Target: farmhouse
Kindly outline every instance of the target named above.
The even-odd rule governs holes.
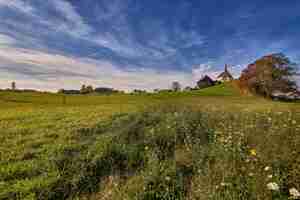
[[[209,76],[205,75],[204,77],[200,79],[197,83],[197,87],[200,89],[208,87],[215,85],[215,81],[212,80]]]
[[[234,79],[230,72],[228,70],[228,66],[226,63],[225,66],[224,72],[221,73],[217,78],[218,81],[226,82],[231,81]]]

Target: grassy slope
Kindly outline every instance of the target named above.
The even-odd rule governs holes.
[[[64,104],[62,95],[50,94],[24,93],[0,93],[0,131],[0,199],[6,197],[12,199],[36,199],[34,191],[39,191],[44,199],[51,197],[51,191],[57,191],[58,187],[63,188],[67,191],[85,191],[82,187],[80,181],[85,181],[86,173],[83,177],[73,176],[71,172],[77,173],[76,168],[67,163],[60,164],[70,157],[75,160],[69,161],[80,169],[77,164],[84,168],[90,163],[82,161],[87,155],[91,155],[91,160],[98,161],[95,152],[99,148],[104,148],[106,141],[109,145],[113,136],[102,137],[98,126],[109,119],[113,114],[135,112],[147,106],[159,103],[166,104],[187,105],[192,106],[194,110],[207,110],[212,113],[235,113],[239,116],[245,112],[255,116],[256,111],[265,113],[271,110],[278,112],[289,112],[300,108],[299,104],[291,104],[272,102],[254,97],[240,97],[239,92],[229,85],[218,85],[218,86],[200,91],[146,95],[91,96],[66,96],[66,104]],[[74,189],[70,185],[80,187]],[[60,196],[55,198],[65,198]],[[70,174],[66,173],[69,169]],[[129,154],[124,156],[132,156]]]

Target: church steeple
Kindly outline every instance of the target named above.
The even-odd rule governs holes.
[[[226,63],[225,66],[224,72],[222,72],[218,77],[217,76],[218,80],[225,82],[226,81],[230,81],[234,79],[233,77],[228,70],[228,66]]]
[[[228,72],[228,66],[229,65],[225,64],[225,70],[223,71]]]

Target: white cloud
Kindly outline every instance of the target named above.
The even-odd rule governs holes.
[[[50,5],[53,5],[54,9],[63,15],[65,19],[60,21],[60,23],[53,24],[53,28],[55,28],[60,31],[62,31],[68,33],[76,37],[85,37],[89,35],[92,30],[92,28],[86,23],[82,17],[76,10],[74,6],[69,2],[62,0],[52,0]]]
[[[200,65],[193,68],[192,71],[193,80],[196,81],[200,79],[202,77],[206,75],[207,75],[216,80],[219,74],[221,74],[224,70],[224,68],[218,69],[213,65],[216,63],[212,62],[209,62],[201,64]],[[237,78],[240,76],[241,72],[245,67],[247,65],[242,65],[230,66],[229,64],[228,68],[229,72],[233,75],[233,77]]]
[[[187,73],[176,71],[167,71],[162,73],[152,69],[143,69],[133,68],[129,71],[124,70],[108,62],[85,58],[77,58],[40,52],[26,49],[19,49],[5,48],[0,50],[0,87],[8,87],[11,80],[6,77],[16,78],[19,87],[35,88],[39,89],[56,90],[60,88],[64,88],[68,89],[73,88],[79,88],[82,83],[91,84],[95,86],[104,86],[117,88],[125,90],[130,90],[135,88],[151,90],[157,88],[169,88],[172,81],[178,81],[185,85],[191,85],[191,75]]]
[[[0,7],[8,7],[8,8],[17,10],[27,14],[33,14],[31,13],[35,10],[34,9],[28,2],[26,2],[19,0],[0,0]]]
[[[192,69],[192,73],[193,79],[194,81],[198,81],[200,79],[204,76],[207,75],[214,79],[217,79],[217,76],[223,71],[219,70],[214,70],[213,64],[212,62],[209,62],[201,64],[197,67],[195,67]]]
[[[16,43],[16,40],[13,38],[9,36],[2,34],[0,34],[0,45],[12,45]]]

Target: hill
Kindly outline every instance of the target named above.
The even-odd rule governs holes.
[[[224,84],[202,90],[178,93],[130,95],[126,94],[105,96],[93,95],[67,95],[32,93],[14,93],[0,92],[0,199],[144,199],[249,199],[272,199],[276,198],[287,199],[291,188],[299,188],[299,150],[300,140],[299,136],[300,126],[300,103],[283,103],[273,102],[261,98],[241,96],[234,85]],[[266,185],[271,182],[279,185],[279,191],[270,191]]]

